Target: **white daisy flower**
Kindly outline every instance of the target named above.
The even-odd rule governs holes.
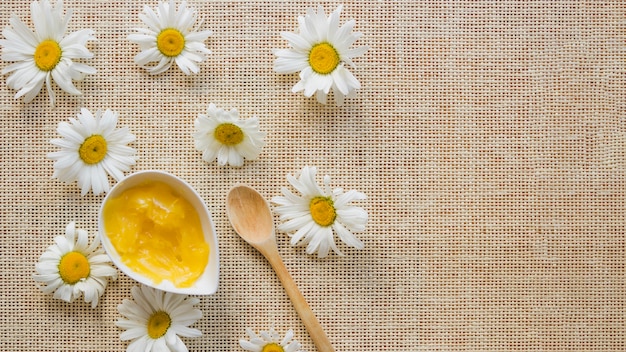
[[[134,301],[126,299],[118,306],[119,313],[128,319],[120,319],[116,322],[117,326],[126,330],[120,334],[120,340],[133,340],[128,346],[126,351],[156,351],[160,352],[171,351],[187,351],[187,347],[179,336],[188,337],[198,337],[202,335],[201,331],[189,327],[202,317],[202,312],[193,306],[201,301],[186,295],[165,292],[142,285],[141,287],[135,286],[130,290]]]
[[[348,205],[351,201],[367,199],[364,194],[353,190],[344,193],[342,188],[330,189],[330,176],[325,176],[323,189],[315,182],[316,168],[305,166],[297,180],[292,174],[287,175],[288,182],[302,195],[298,196],[294,194],[286,188],[282,188],[283,196],[274,197],[271,201],[279,205],[274,209],[280,216],[280,220],[285,222],[278,226],[278,230],[290,233],[292,246],[301,241],[301,245],[308,244],[306,251],[310,255],[317,251],[319,258],[327,257],[330,248],[339,255],[343,255],[336,246],[334,239],[333,229],[344,243],[361,250],[365,245],[351,233],[364,231],[368,216],[367,212],[362,208]]]
[[[182,2],[177,11],[174,0],[160,3],[155,13],[150,7],[144,5],[144,12],[138,16],[149,28],[134,28],[138,32],[128,36],[128,40],[139,45],[141,52],[135,56],[135,62],[151,74],[155,75],[167,71],[174,62],[185,74],[198,73],[199,69],[197,63],[204,61],[205,55],[212,52],[205,47],[204,41],[213,33],[209,30],[201,31],[192,28],[196,22],[197,14],[194,8],[187,8],[186,1]]]
[[[117,270],[111,266],[109,258],[99,246],[100,242],[97,236],[92,243],[88,245],[88,233],[84,230],[75,228],[75,222],[67,224],[65,236],[60,235],[54,238],[55,244],[47,248],[40,258],[36,268],[36,272],[33,276],[34,280],[47,285],[40,287],[45,294],[54,293],[53,297],[68,302],[72,302],[83,294],[85,302],[91,302],[92,308],[97,306],[99,299],[104,292],[109,279],[113,280],[117,279]]]
[[[327,99],[327,95],[332,88],[337,105],[342,105],[346,96],[353,97],[360,87],[360,83],[344,65],[344,63],[355,68],[352,58],[360,56],[368,50],[366,46],[350,49],[350,46],[363,34],[358,32],[350,33],[357,22],[350,20],[339,28],[339,18],[342,7],[341,5],[327,18],[321,5],[316,13],[314,9],[308,8],[306,16],[298,16],[299,28],[299,33],[282,32],[281,36],[290,43],[291,49],[275,50],[276,58],[273,69],[278,73],[285,74],[300,72],[300,81],[293,87],[292,92],[304,91],[305,97],[311,97],[315,92],[317,100],[324,105]]]
[[[117,113],[107,109],[104,113],[97,111],[95,116],[88,110],[83,108],[78,115],[78,120],[70,117],[70,123],[60,122],[56,131],[64,138],[53,139],[49,142],[62,149],[48,154],[48,158],[55,160],[53,177],[69,184],[76,181],[81,189],[81,195],[85,195],[91,188],[96,195],[108,191],[110,186],[107,174],[112,176],[117,182],[124,177],[123,172],[129,171],[131,166],[135,164],[135,150],[125,144],[135,141],[135,136],[129,132],[127,127],[116,129],[117,119]]]
[[[31,31],[17,16],[13,15],[10,20],[11,27],[5,27],[2,34],[6,39],[0,40],[3,47],[2,60],[14,62],[2,70],[2,74],[12,73],[7,79],[7,86],[18,91],[14,98],[24,97],[24,101],[28,103],[39,93],[45,82],[52,107],[55,103],[55,95],[51,86],[52,79],[63,90],[70,94],[77,95],[82,94],[74,85],[72,80],[80,81],[88,74],[94,74],[97,70],[84,64],[72,62],[76,59],[86,59],[94,56],[85,46],[88,40],[96,40],[91,29],[83,29],[65,36],[67,26],[71,16],[71,10],[64,15],[61,0],[54,9],[48,0],[42,0],[41,2],[33,1],[31,5],[31,19],[35,28],[35,32]]]
[[[246,331],[250,338],[250,340],[239,339],[239,343],[242,348],[247,351],[258,352],[295,352],[302,351],[300,343],[294,339],[293,340],[294,334],[293,330],[288,330],[284,338],[281,340],[280,336],[273,328],[268,331],[261,331],[258,337],[251,329],[247,329]]]
[[[207,115],[201,113],[195,121],[195,131],[193,135],[196,149],[203,153],[202,158],[207,162],[211,162],[217,159],[218,164],[222,166],[229,164],[238,167],[243,166],[244,158],[255,161],[258,157],[262,148],[265,144],[264,139],[266,133],[259,131],[259,121],[257,117],[253,117],[248,119],[240,119],[238,111],[235,108],[228,111],[216,107],[212,102],[209,106]]]

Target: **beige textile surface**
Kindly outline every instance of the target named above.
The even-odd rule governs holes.
[[[340,246],[346,255],[318,259],[305,253],[302,247],[290,247],[287,234],[276,234],[286,265],[338,351],[625,351],[625,287],[626,13],[623,1],[346,1],[340,20],[357,19],[356,30],[364,34],[357,44],[371,47],[352,70],[363,88],[342,107],[325,106],[290,91],[298,75],[277,75],[272,71],[273,49],[288,47],[278,33],[297,30],[297,18],[313,3],[305,1],[190,1],[214,34],[205,42],[212,53],[195,76],[185,76],[177,67],[157,76],[149,76],[132,62],[139,48],[125,39],[132,27],[143,26],[138,17],[144,2],[111,0],[65,0],[65,9],[74,9],[70,29],[92,28],[99,39],[88,46],[95,56],[87,62],[99,71],[77,85],[84,95],[76,98],[57,89],[57,107],[51,110],[45,90],[29,105],[14,99],[4,75],[0,87],[1,132],[0,187],[0,349],[15,351],[122,351],[128,344],[119,340],[117,304],[129,297],[134,281],[123,275],[109,286],[95,310],[81,300],[69,305],[40,292],[31,276],[39,256],[71,220],[94,235],[102,195],[81,197],[79,188],[51,178],[53,162],[47,158],[58,123],[76,115],[80,108],[117,110],[121,126],[128,126],[137,137],[138,163],[132,170],[160,169],[181,176],[199,191],[214,216],[221,254],[221,282],[217,294],[200,298],[204,317],[193,326],[204,332],[201,338],[184,340],[191,351],[239,351],[238,339],[246,337],[244,329],[265,330],[272,326],[282,334],[291,327],[308,352],[316,350],[267,262],[232,231],[225,214],[226,191],[238,181],[253,185],[268,199],[288,185],[285,176],[311,164],[332,177],[334,187],[361,190],[369,197],[361,204],[370,214],[367,231],[359,235],[367,247],[360,251]],[[212,102],[225,109],[238,108],[242,117],[258,116],[267,142],[259,160],[234,168],[205,163],[193,146],[193,120]],[[12,13],[30,24],[28,0],[6,0],[0,8],[0,25],[6,26]],[[327,13],[339,2],[323,2]]]

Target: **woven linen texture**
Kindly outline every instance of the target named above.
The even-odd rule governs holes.
[[[183,340],[191,351],[237,351],[248,327],[258,332],[273,327],[282,334],[290,328],[308,352],[316,349],[267,262],[234,233],[225,214],[225,194],[237,182],[256,187],[268,200],[289,185],[285,176],[309,165],[332,177],[334,187],[359,190],[369,197],[360,203],[370,214],[367,231],[359,235],[366,247],[359,251],[339,245],[345,256],[332,255],[321,260],[289,245],[289,236],[277,232],[278,247],[289,270],[338,351],[625,351],[625,290],[626,13],[623,1],[345,1],[340,22],[353,18],[363,36],[356,44],[371,47],[352,70],[363,88],[342,107],[321,104],[290,91],[299,77],[273,73],[273,49],[288,47],[279,32],[297,30],[297,19],[312,3],[305,1],[190,1],[213,34],[205,43],[212,51],[196,76],[185,76],[176,66],[159,76],[150,76],[132,62],[139,48],[125,38],[134,28],[144,26],[138,16],[144,4],[155,8],[157,1],[65,0],[64,8],[73,10],[70,31],[91,27],[98,40],[87,44],[95,58],[85,61],[99,71],[76,85],[84,95],[75,98],[57,89],[57,107],[50,108],[45,88],[29,105],[14,99],[4,76],[0,85],[0,348],[9,351],[124,351],[128,343],[119,340],[117,304],[129,297],[134,281],[123,275],[109,286],[95,310],[80,300],[70,305],[42,293],[31,277],[39,257],[71,220],[94,235],[102,196],[80,196],[80,188],[52,179],[53,163],[45,155],[57,149],[48,142],[57,136],[56,127],[85,107],[92,111],[110,109],[119,113],[119,122],[137,136],[138,161],[133,171],[156,169],[174,173],[189,182],[203,197],[215,221],[221,256],[221,278],[218,293],[200,298],[204,317],[192,326],[203,331],[203,337]],[[205,163],[192,144],[193,121],[211,102],[224,109],[237,108],[242,117],[258,116],[268,141],[259,159],[235,168]],[[0,26],[7,26],[12,13],[31,25],[28,0],[6,0],[0,8]],[[339,2],[322,2],[327,13],[335,9]]]

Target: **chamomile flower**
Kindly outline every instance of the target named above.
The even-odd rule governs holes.
[[[305,166],[298,179],[290,174],[286,176],[288,181],[301,195],[296,195],[286,188],[282,188],[283,196],[274,197],[272,201],[278,205],[275,210],[280,216],[280,221],[286,221],[278,226],[278,230],[291,234],[291,246],[299,244],[307,246],[306,252],[311,255],[317,251],[319,258],[327,257],[330,248],[339,255],[343,255],[335,245],[333,230],[343,242],[352,247],[361,249],[365,246],[352,232],[363,232],[369,215],[363,208],[349,205],[351,201],[367,199],[365,195],[355,190],[351,190],[345,193],[341,188],[330,189],[330,176],[326,175],[324,179],[324,188],[320,187],[315,180],[317,168]]]
[[[258,352],[297,352],[302,351],[300,343],[297,340],[293,339],[294,335],[293,330],[288,330],[284,338],[282,340],[279,335],[273,328],[268,331],[261,331],[258,336],[251,329],[247,329],[246,331],[250,338],[250,340],[239,339],[239,343],[242,348],[247,351]]]
[[[156,351],[160,352],[173,351],[187,351],[187,348],[179,336],[186,337],[198,337],[202,335],[201,331],[188,327],[202,317],[202,312],[193,306],[201,301],[186,295],[165,292],[142,285],[132,287],[131,293],[134,300],[125,299],[118,307],[118,312],[127,319],[120,319],[116,322],[117,326],[126,330],[120,334],[120,340],[133,340],[128,346],[126,351]]]
[[[240,119],[238,111],[234,109],[227,111],[217,107],[211,103],[208,108],[207,114],[199,114],[199,116],[195,121],[195,131],[193,135],[196,149],[203,153],[202,158],[207,162],[211,162],[217,159],[218,164],[222,166],[229,164],[233,166],[242,166],[245,158],[251,160],[257,159],[264,144],[265,133],[259,130],[259,121],[257,117],[253,117],[248,119]]]
[[[137,33],[128,36],[128,40],[139,45],[141,52],[135,56],[135,62],[151,74],[155,75],[167,71],[174,62],[187,75],[200,72],[197,63],[204,61],[205,55],[212,52],[205,47],[204,41],[213,33],[209,30],[198,31],[193,28],[197,17],[195,9],[187,7],[186,2],[183,0],[177,11],[174,0],[158,4],[156,12],[148,6],[144,6],[144,13],[138,15],[148,28],[136,28]]]
[[[111,266],[109,258],[99,246],[100,242],[97,236],[89,245],[87,231],[75,228],[75,223],[71,222],[66,227],[65,235],[54,237],[55,244],[47,248],[40,258],[36,268],[36,272],[33,276],[35,281],[45,284],[41,288],[44,293],[54,293],[53,298],[71,302],[83,294],[85,302],[91,302],[92,308],[97,306],[99,299],[105,290],[109,279],[113,280],[117,279],[117,270]]]
[[[275,50],[276,59],[274,65],[274,70],[281,74],[288,74],[299,72],[300,80],[293,88],[293,92],[303,91],[306,97],[311,97],[314,93],[319,103],[326,104],[327,96],[332,88],[336,105],[342,105],[346,96],[353,97],[360,87],[360,83],[344,65],[355,66],[351,59],[360,56],[369,49],[365,46],[354,48],[349,48],[362,34],[358,32],[351,32],[357,22],[350,20],[339,28],[339,18],[342,7],[341,5],[327,18],[321,5],[316,12],[312,7],[308,9],[306,15],[298,17],[299,27],[299,33],[282,32],[281,36],[288,41],[291,49]]]
[[[135,164],[135,149],[126,145],[135,140],[135,136],[125,127],[116,129],[117,119],[117,113],[107,109],[104,113],[97,111],[95,116],[88,110],[83,108],[78,115],[78,119],[70,118],[70,122],[60,122],[56,131],[64,138],[51,139],[51,144],[58,146],[61,150],[49,153],[47,157],[55,161],[53,177],[69,184],[76,181],[81,189],[81,195],[85,195],[91,188],[96,195],[108,191],[110,186],[107,174],[112,176],[117,182],[124,177],[123,172],[129,171],[131,166]]]
[[[24,97],[24,101],[28,103],[38,95],[45,82],[51,105],[55,105],[55,96],[51,84],[52,80],[63,90],[70,94],[77,95],[82,94],[74,85],[72,81],[80,81],[88,74],[92,74],[96,72],[94,68],[72,60],[92,58],[93,54],[85,47],[87,41],[95,39],[92,29],[85,29],[65,35],[71,15],[69,10],[64,16],[61,0],[54,9],[48,0],[42,0],[41,2],[33,1],[31,5],[31,19],[35,28],[34,33],[14,14],[10,19],[11,27],[7,26],[3,31],[3,35],[6,39],[0,40],[3,47],[2,60],[14,62],[2,70],[2,74],[12,73],[7,79],[7,85],[12,89],[18,90],[14,98]]]

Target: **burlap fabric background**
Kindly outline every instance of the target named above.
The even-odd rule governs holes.
[[[40,254],[71,220],[94,235],[102,196],[81,196],[78,187],[51,179],[53,162],[47,159],[58,123],[76,115],[80,108],[114,110],[137,137],[138,162],[133,170],[160,169],[181,176],[200,192],[212,213],[217,229],[221,254],[221,281],[218,293],[200,299],[204,317],[195,324],[204,334],[201,338],[185,340],[191,351],[237,351],[248,326],[256,331],[274,326],[281,334],[291,327],[308,351],[316,350],[267,262],[233,232],[225,215],[225,195],[230,186],[241,181],[257,188],[268,200],[288,184],[284,176],[312,164],[333,178],[333,186],[360,190],[369,196],[362,204],[370,215],[367,231],[359,236],[367,246],[362,252],[339,246],[347,255],[320,260],[288,245],[288,236],[278,233],[279,248],[287,266],[338,351],[621,351],[625,350],[625,287],[626,13],[623,1],[346,1],[341,20],[357,19],[356,30],[365,34],[357,43],[371,47],[352,71],[364,87],[344,107],[324,106],[289,91],[298,77],[273,74],[273,48],[288,47],[278,33],[297,30],[297,19],[312,2],[190,1],[214,33],[206,43],[213,52],[195,76],[186,76],[176,68],[153,78],[132,63],[138,47],[125,39],[132,27],[143,26],[138,17],[144,3],[154,7],[157,1],[65,0],[65,8],[75,11],[69,29],[92,28],[99,41],[89,43],[98,72],[77,85],[84,95],[77,98],[58,91],[57,108],[51,109],[44,91],[30,105],[14,99],[3,78],[0,87],[0,198],[1,230],[0,349],[16,351],[122,351],[128,344],[119,340],[117,304],[129,296],[133,281],[124,276],[109,286],[96,309],[82,302],[66,304],[40,292],[31,277]],[[212,102],[225,109],[236,107],[243,117],[258,116],[268,143],[258,161],[248,162],[240,169],[204,163],[192,143],[193,120]],[[30,24],[28,0],[7,0],[0,8],[0,24],[4,28],[13,12]],[[329,12],[339,3],[323,2]]]

